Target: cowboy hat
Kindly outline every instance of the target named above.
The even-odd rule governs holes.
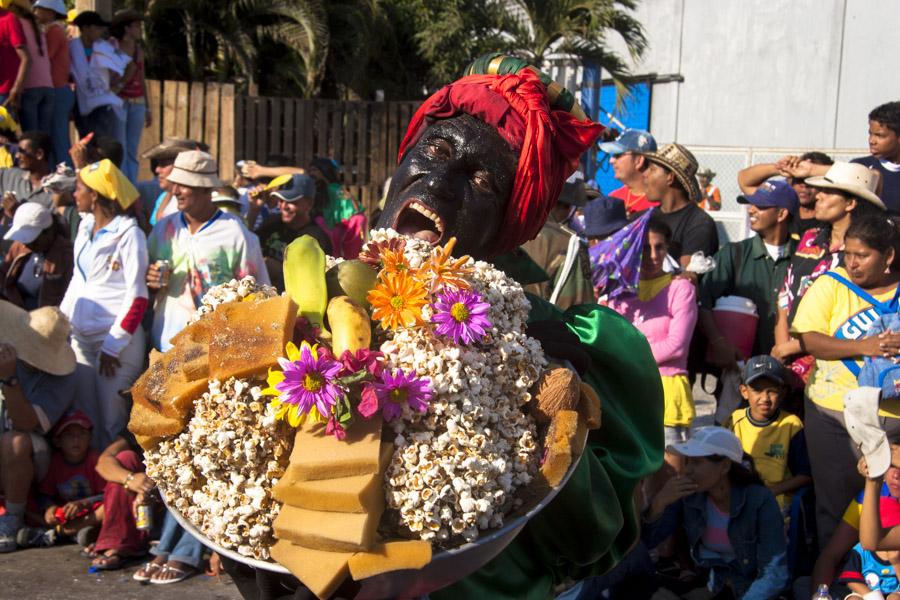
[[[153,160],[173,160],[182,152],[190,150],[197,150],[208,151],[208,145],[191,139],[174,137],[167,137],[163,141],[144,152],[141,156],[142,159]]]
[[[672,143],[663,145],[658,151],[641,153],[647,160],[660,165],[672,172],[687,193],[690,200],[695,201],[701,199],[701,192],[696,178],[698,163],[693,154],[683,146],[679,144]]]
[[[697,176],[699,177],[701,176],[706,177],[711,180],[715,177],[717,173],[713,171],[708,167],[704,167],[704,168],[697,171]]]
[[[192,150],[179,153],[175,160],[173,169],[167,178],[169,182],[195,188],[210,188],[223,187],[223,183],[218,177],[218,166],[216,161],[210,154],[197,150]]]
[[[68,319],[57,307],[43,307],[29,312],[7,301],[0,301],[0,342],[12,344],[19,358],[26,363],[40,370],[53,375],[68,375],[75,370],[76,362],[75,355],[68,341],[70,326]]]
[[[881,178],[880,172],[857,163],[835,162],[828,170],[824,176],[809,177],[804,180],[807,185],[819,188],[840,190],[859,198],[867,201],[886,211],[886,206],[880,198],[877,193]]]

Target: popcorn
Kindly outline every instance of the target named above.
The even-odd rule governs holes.
[[[531,481],[538,468],[539,454],[534,421],[521,408],[531,399],[528,391],[546,364],[540,344],[524,334],[530,305],[520,285],[487,263],[470,259],[467,265],[475,270],[468,278],[474,290],[490,305],[489,316],[491,326],[482,344],[460,346],[434,334],[429,328],[405,328],[385,333],[380,348],[389,366],[430,378],[434,398],[423,415],[405,409],[403,419],[391,420],[395,449],[385,475],[384,485],[388,507],[395,510],[401,525],[418,536],[442,546],[458,545],[460,538],[470,543],[478,538],[481,530],[503,526],[503,515],[513,509],[515,490]],[[413,269],[422,265],[433,248],[426,241],[406,238],[405,255]],[[385,241],[399,236],[391,230],[373,231],[372,241]],[[423,318],[431,316],[427,306]]]
[[[203,297],[200,305],[188,320],[188,324],[195,322],[204,315],[213,312],[219,305],[230,302],[240,301],[253,293],[262,298],[276,297],[278,293],[275,287],[263,284],[257,284],[255,277],[247,276],[239,280],[233,279],[227,283],[211,287]]]
[[[269,548],[274,542],[272,522],[279,512],[279,504],[271,497],[271,490],[286,468],[293,439],[290,427],[274,418],[261,398],[261,387],[250,381],[231,378],[224,382],[210,380],[208,392],[195,401],[194,415],[181,435],[163,441],[154,449],[146,453],[147,474],[161,485],[167,501],[211,540],[244,556],[265,560],[269,558]]]

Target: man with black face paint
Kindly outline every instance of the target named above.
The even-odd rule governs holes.
[[[393,178],[379,225],[437,244],[457,237],[456,252],[506,265],[500,258],[538,234],[582,152],[593,145],[602,128],[586,119],[568,92],[518,59],[491,55],[476,60],[463,78],[437,92],[422,105],[412,120],[400,150],[400,164]],[[606,572],[632,547],[638,532],[632,493],[640,479],[658,469],[662,461],[662,393],[656,366],[646,340],[625,319],[595,304],[576,305],[564,312],[532,295],[529,334],[539,339],[548,355],[570,359],[603,399],[604,425],[589,436],[588,447],[570,480],[551,505],[530,521],[523,532],[505,550],[482,569],[446,589],[429,594],[431,598],[550,598],[554,584],[567,578],[578,579]]]

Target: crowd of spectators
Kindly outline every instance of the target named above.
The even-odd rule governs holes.
[[[665,464],[643,487],[643,541],[611,572],[564,591],[564,597],[635,598],[662,592],[708,598],[808,598],[822,584],[843,594],[895,593],[899,540],[880,529],[900,525],[900,468],[889,469],[882,484],[866,477],[844,423],[844,395],[855,388],[862,358],[900,355],[900,333],[865,336],[871,321],[898,308],[900,271],[900,103],[892,101],[869,113],[870,155],[844,164],[816,151],[746,168],[737,175],[753,236],[722,245],[711,212],[721,209],[721,192],[688,149],[678,143],[660,144],[646,131],[629,130],[601,144],[622,187],[604,194],[587,186],[580,172],[570,178],[540,235],[523,247],[542,273],[528,289],[564,308],[587,302],[606,304],[644,333],[657,364],[664,397]],[[110,23],[88,10],[68,22],[61,0],[16,0],[0,13],[0,227],[3,239],[0,269],[0,458],[0,553],[74,540],[95,569],[114,569],[146,553],[151,536],[160,540],[134,579],[152,583],[179,582],[202,567],[204,548],[165,511],[159,511],[156,532],[137,525],[137,508],[149,504],[156,487],[143,471],[140,448],[127,430],[130,387],[145,367],[150,350],[165,352],[210,287],[249,275],[281,289],[285,247],[299,236],[310,235],[333,256],[356,256],[364,242],[370,217],[341,184],[340,165],[324,157],[299,166],[279,157],[237,162],[234,182],[219,180],[219,164],[199,140],[169,138],[139,156],[140,133],[156,116],[147,110],[141,13],[121,10]],[[637,233],[640,248],[615,271],[635,278],[633,289],[597,274],[595,251]],[[712,374],[716,380],[716,426],[697,428],[693,390]],[[755,328],[744,338],[722,308],[736,297],[750,307]],[[900,402],[886,399],[881,405],[882,425],[892,441],[900,435]],[[153,178],[137,181],[141,161],[146,161]],[[73,119],[80,139],[70,141],[69,122]]]

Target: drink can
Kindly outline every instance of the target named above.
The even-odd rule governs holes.
[[[139,530],[148,530],[152,528],[153,522],[153,514],[151,508],[148,504],[142,504],[137,507],[136,524],[136,528]]]
[[[164,288],[168,286],[170,278],[171,272],[171,265],[170,261],[166,260],[157,260],[155,263],[160,275],[160,286]]]

